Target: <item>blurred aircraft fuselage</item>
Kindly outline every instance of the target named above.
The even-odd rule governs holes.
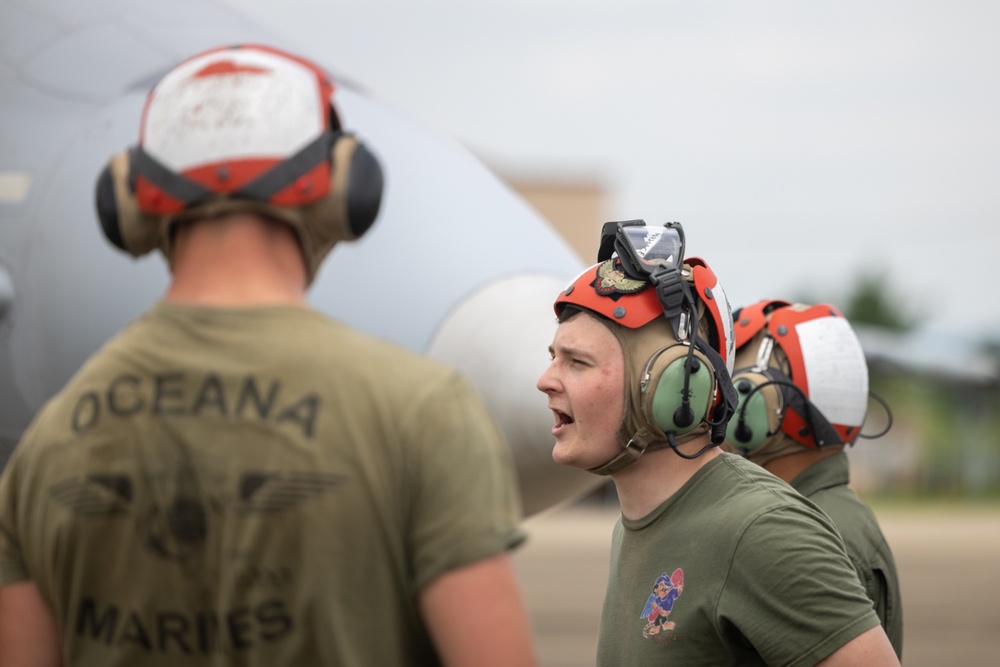
[[[105,242],[93,206],[95,179],[109,158],[137,141],[141,109],[150,86],[169,68],[194,53],[227,43],[260,42],[303,54],[329,69],[339,86],[334,98],[343,122],[376,153],[385,170],[386,188],[380,215],[372,230],[361,241],[336,247],[310,291],[310,302],[318,309],[353,326],[459,367],[480,391],[509,445],[517,467],[525,513],[532,514],[576,497],[597,485],[599,478],[551,462],[552,418],[534,382],[548,362],[547,348],[555,328],[551,305],[556,294],[583,266],[568,245],[536,213],[455,141],[422,129],[383,104],[338,81],[336,63],[324,63],[320,45],[284,42],[230,9],[211,2],[134,0],[86,3],[6,1],[0,8],[0,265],[0,466],[42,403],[58,391],[91,353],[161,296],[169,280],[164,260],[156,255],[135,261]]]

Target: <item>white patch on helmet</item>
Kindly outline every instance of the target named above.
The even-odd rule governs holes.
[[[219,162],[252,158],[282,160],[292,155],[319,136],[327,128],[324,113],[329,101],[323,100],[315,72],[298,62],[269,52],[246,48],[214,51],[181,64],[162,79],[155,89],[145,115],[142,135],[144,149],[167,167],[178,172]],[[265,71],[204,76],[196,76],[207,66],[225,61]]]
[[[865,356],[859,340],[847,320],[841,317],[827,316],[801,323],[795,326],[799,340],[805,368],[810,401],[815,404],[831,423],[852,426],[861,426],[867,410],[868,394],[868,374]]]

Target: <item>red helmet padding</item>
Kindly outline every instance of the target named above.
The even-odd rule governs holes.
[[[767,314],[776,308],[791,305],[789,302],[781,300],[763,300],[740,309],[738,321],[734,322],[735,349],[740,349],[767,325]]]
[[[137,174],[135,181],[135,194],[140,210],[151,215],[174,215],[183,211],[187,206],[186,202],[173,196],[155,185],[142,174]]]
[[[269,171],[284,164],[292,155],[255,158],[243,156],[206,163],[180,170],[180,175],[216,194],[232,194]],[[331,188],[330,160],[322,160],[298,177],[295,182],[272,195],[266,203],[278,206],[298,207],[315,202],[326,196]],[[263,45],[247,44],[239,46],[239,50],[264,52],[299,64],[311,72],[315,78],[317,106],[316,112],[327,132],[339,129],[339,119],[330,101],[334,90],[334,84],[319,67],[304,58]],[[140,172],[136,181],[136,198],[140,210],[149,215],[174,215],[183,211],[191,202],[182,202],[151,183]],[[269,68],[253,65],[241,64],[225,59],[226,53],[235,49],[228,46],[210,50],[188,58],[179,65],[217,53],[222,59],[211,62],[190,76],[189,80],[242,73],[267,76]],[[139,144],[144,146],[146,137],[146,118],[152,105],[157,103],[158,88],[154,87],[144,104]]]
[[[659,301],[655,291],[648,283],[631,279],[625,276],[618,265],[612,271],[610,262],[617,260],[609,260],[590,267],[581,273],[556,299],[554,306],[557,317],[565,305],[573,305],[591,310],[628,328],[636,329],[663,315],[663,308]]]
[[[712,329],[717,337],[718,341],[709,341],[727,364],[731,362],[728,358],[728,342],[725,337],[727,329],[724,325],[718,300],[715,298],[714,291],[718,289],[719,280],[712,270],[701,257],[690,257],[684,262],[692,267],[692,275],[697,299],[705,304],[707,312],[711,314],[713,325]],[[708,294],[713,294],[710,299]],[[730,307],[726,303],[726,308]]]

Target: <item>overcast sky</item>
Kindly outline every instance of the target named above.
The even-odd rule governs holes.
[[[959,327],[972,335],[1000,338],[1000,256],[1000,3],[987,0],[838,0],[834,2],[706,0],[224,0],[303,43],[304,51],[426,126],[455,137],[497,170],[560,179],[583,178],[601,180],[609,192],[607,219],[679,220],[685,225],[691,254],[704,256],[719,275],[735,307],[761,298],[811,296],[840,304],[861,271],[885,275],[889,291],[932,329]]]

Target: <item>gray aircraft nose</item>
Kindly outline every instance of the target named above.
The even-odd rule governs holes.
[[[545,395],[536,390],[536,381],[549,363],[548,349],[557,327],[552,302],[568,281],[541,274],[524,274],[498,279],[474,293],[449,314],[435,335],[428,349],[430,355],[461,369],[480,392],[510,447],[516,465],[525,515],[531,515],[575,499],[600,484],[601,479],[589,473],[555,464],[550,456],[554,442],[551,432],[553,420]]]

